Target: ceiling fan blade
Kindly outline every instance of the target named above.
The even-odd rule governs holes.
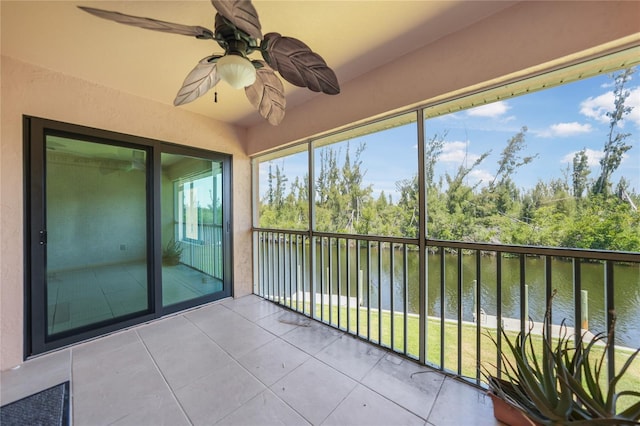
[[[320,55],[316,54],[304,43],[296,38],[284,37],[277,33],[269,33],[264,36],[262,54],[267,63],[288,81],[293,84],[300,87],[307,87],[313,91],[334,95],[340,93],[340,88],[336,75]]]
[[[204,27],[198,26],[191,26],[162,21],[154,19],[123,14],[119,12],[105,10],[82,6],[78,6],[81,10],[99,17],[105,19],[132,26],[153,30],[195,37],[199,39],[214,39],[214,35],[212,31]]]
[[[220,77],[217,72],[217,67],[216,60],[221,56],[209,56],[202,59],[190,73],[186,77],[181,88],[178,93],[174,101],[174,105],[177,106],[191,102],[202,96],[220,81]]]
[[[284,94],[284,87],[282,82],[271,68],[264,61],[257,61],[263,66],[256,70],[256,80],[254,84],[245,88],[245,92],[250,102],[268,122],[274,126],[280,124],[284,117],[285,113],[286,102]]]
[[[256,9],[252,4],[250,0],[211,0],[214,7],[219,13],[236,27],[256,39],[262,39],[261,26]]]

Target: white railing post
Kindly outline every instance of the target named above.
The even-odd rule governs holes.
[[[581,328],[583,332],[589,329],[589,323],[588,319],[589,315],[588,310],[588,290],[581,290]]]
[[[358,285],[359,293],[360,297],[358,301],[359,306],[363,306],[363,291],[362,287],[363,279],[363,271],[364,270],[360,269],[358,271]]]

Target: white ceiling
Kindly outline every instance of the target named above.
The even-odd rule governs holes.
[[[204,56],[223,52],[214,41],[152,31],[124,25],[98,18],[80,10],[75,6],[83,5],[189,25],[198,25],[213,29],[215,10],[208,0],[190,1],[9,1],[1,0],[1,17],[2,54],[105,86],[170,105],[187,74]],[[287,1],[253,0],[261,21],[263,33],[276,32],[302,40],[323,57],[336,74],[341,85],[373,69],[513,5],[515,1],[450,0],[446,1],[311,1],[307,0]],[[241,91],[235,91],[222,82],[217,86],[218,103],[214,103],[212,92],[189,104],[179,107],[228,123],[249,127],[263,121]],[[288,110],[301,105],[315,96],[326,96],[285,83]]]

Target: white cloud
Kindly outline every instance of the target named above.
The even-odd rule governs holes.
[[[612,92],[608,92],[594,98],[593,96],[588,98],[580,104],[580,113],[587,117],[603,123],[608,123],[610,119],[606,116],[606,112],[613,108],[614,102],[614,96]]]
[[[494,177],[491,173],[485,170],[477,169],[473,169],[469,174],[469,184],[473,185],[480,182],[482,186],[486,185],[493,181]]]
[[[578,134],[591,132],[592,128],[591,124],[581,124],[577,122],[570,122],[568,123],[561,123],[555,124],[551,126],[551,130],[558,136],[568,136]]]
[[[467,111],[468,116],[489,117],[493,118],[498,117],[506,113],[511,107],[504,101],[496,102],[476,107]]]
[[[627,105],[633,107],[633,108],[629,115],[624,119],[634,123],[638,127],[640,127],[640,87],[637,87],[630,91],[630,95],[627,101]]]
[[[586,153],[588,160],[588,167],[594,167],[599,165],[599,161],[604,155],[604,151],[598,150],[586,149]],[[572,164],[574,156],[579,151],[575,151],[567,154],[561,159],[561,163],[567,163]]]
[[[608,92],[596,97],[589,97],[580,104],[580,113],[599,122],[605,123],[609,123],[610,119],[605,114],[614,108],[614,97],[613,92]],[[636,87],[630,90],[630,94],[625,103],[625,105],[632,108],[632,110],[628,115],[624,117],[624,121],[630,121],[640,128],[640,87]]]
[[[443,145],[442,152],[439,158],[439,161],[460,164],[466,159],[469,162],[474,162],[479,156],[475,154],[468,152],[468,145],[466,142],[456,141],[446,142]]]
[[[541,137],[565,137],[574,136],[579,134],[590,133],[593,129],[591,125],[587,123],[583,124],[576,122],[569,122],[567,123],[559,123],[551,125],[548,129],[541,131],[536,132],[537,135]]]

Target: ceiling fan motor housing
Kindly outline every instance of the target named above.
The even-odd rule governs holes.
[[[233,39],[235,40],[230,40],[226,42],[227,46],[225,50],[225,55],[235,55],[240,56],[246,58],[249,53],[249,49],[247,43],[243,40],[237,40]]]
[[[302,41],[273,32],[263,35],[257,11],[250,0],[210,0],[217,12],[215,18],[215,32],[200,26],[191,26],[83,6],[77,6],[86,12],[107,20],[151,30],[190,36],[199,39],[214,39],[224,51],[224,55],[213,54],[202,59],[187,76],[174,101],[176,106],[191,102],[203,95],[222,79],[237,89],[244,87],[248,100],[271,125],[278,125],[284,117],[285,100],[283,82],[276,76],[275,71],[293,85],[332,95],[341,93],[337,77],[321,56],[314,52]],[[264,60],[251,60],[247,57],[258,49]]]
[[[230,55],[238,55],[246,58],[250,54],[256,49],[258,44],[256,40],[232,24],[220,14],[216,14],[216,23],[215,27],[216,39],[221,47],[225,50],[225,54]]]

